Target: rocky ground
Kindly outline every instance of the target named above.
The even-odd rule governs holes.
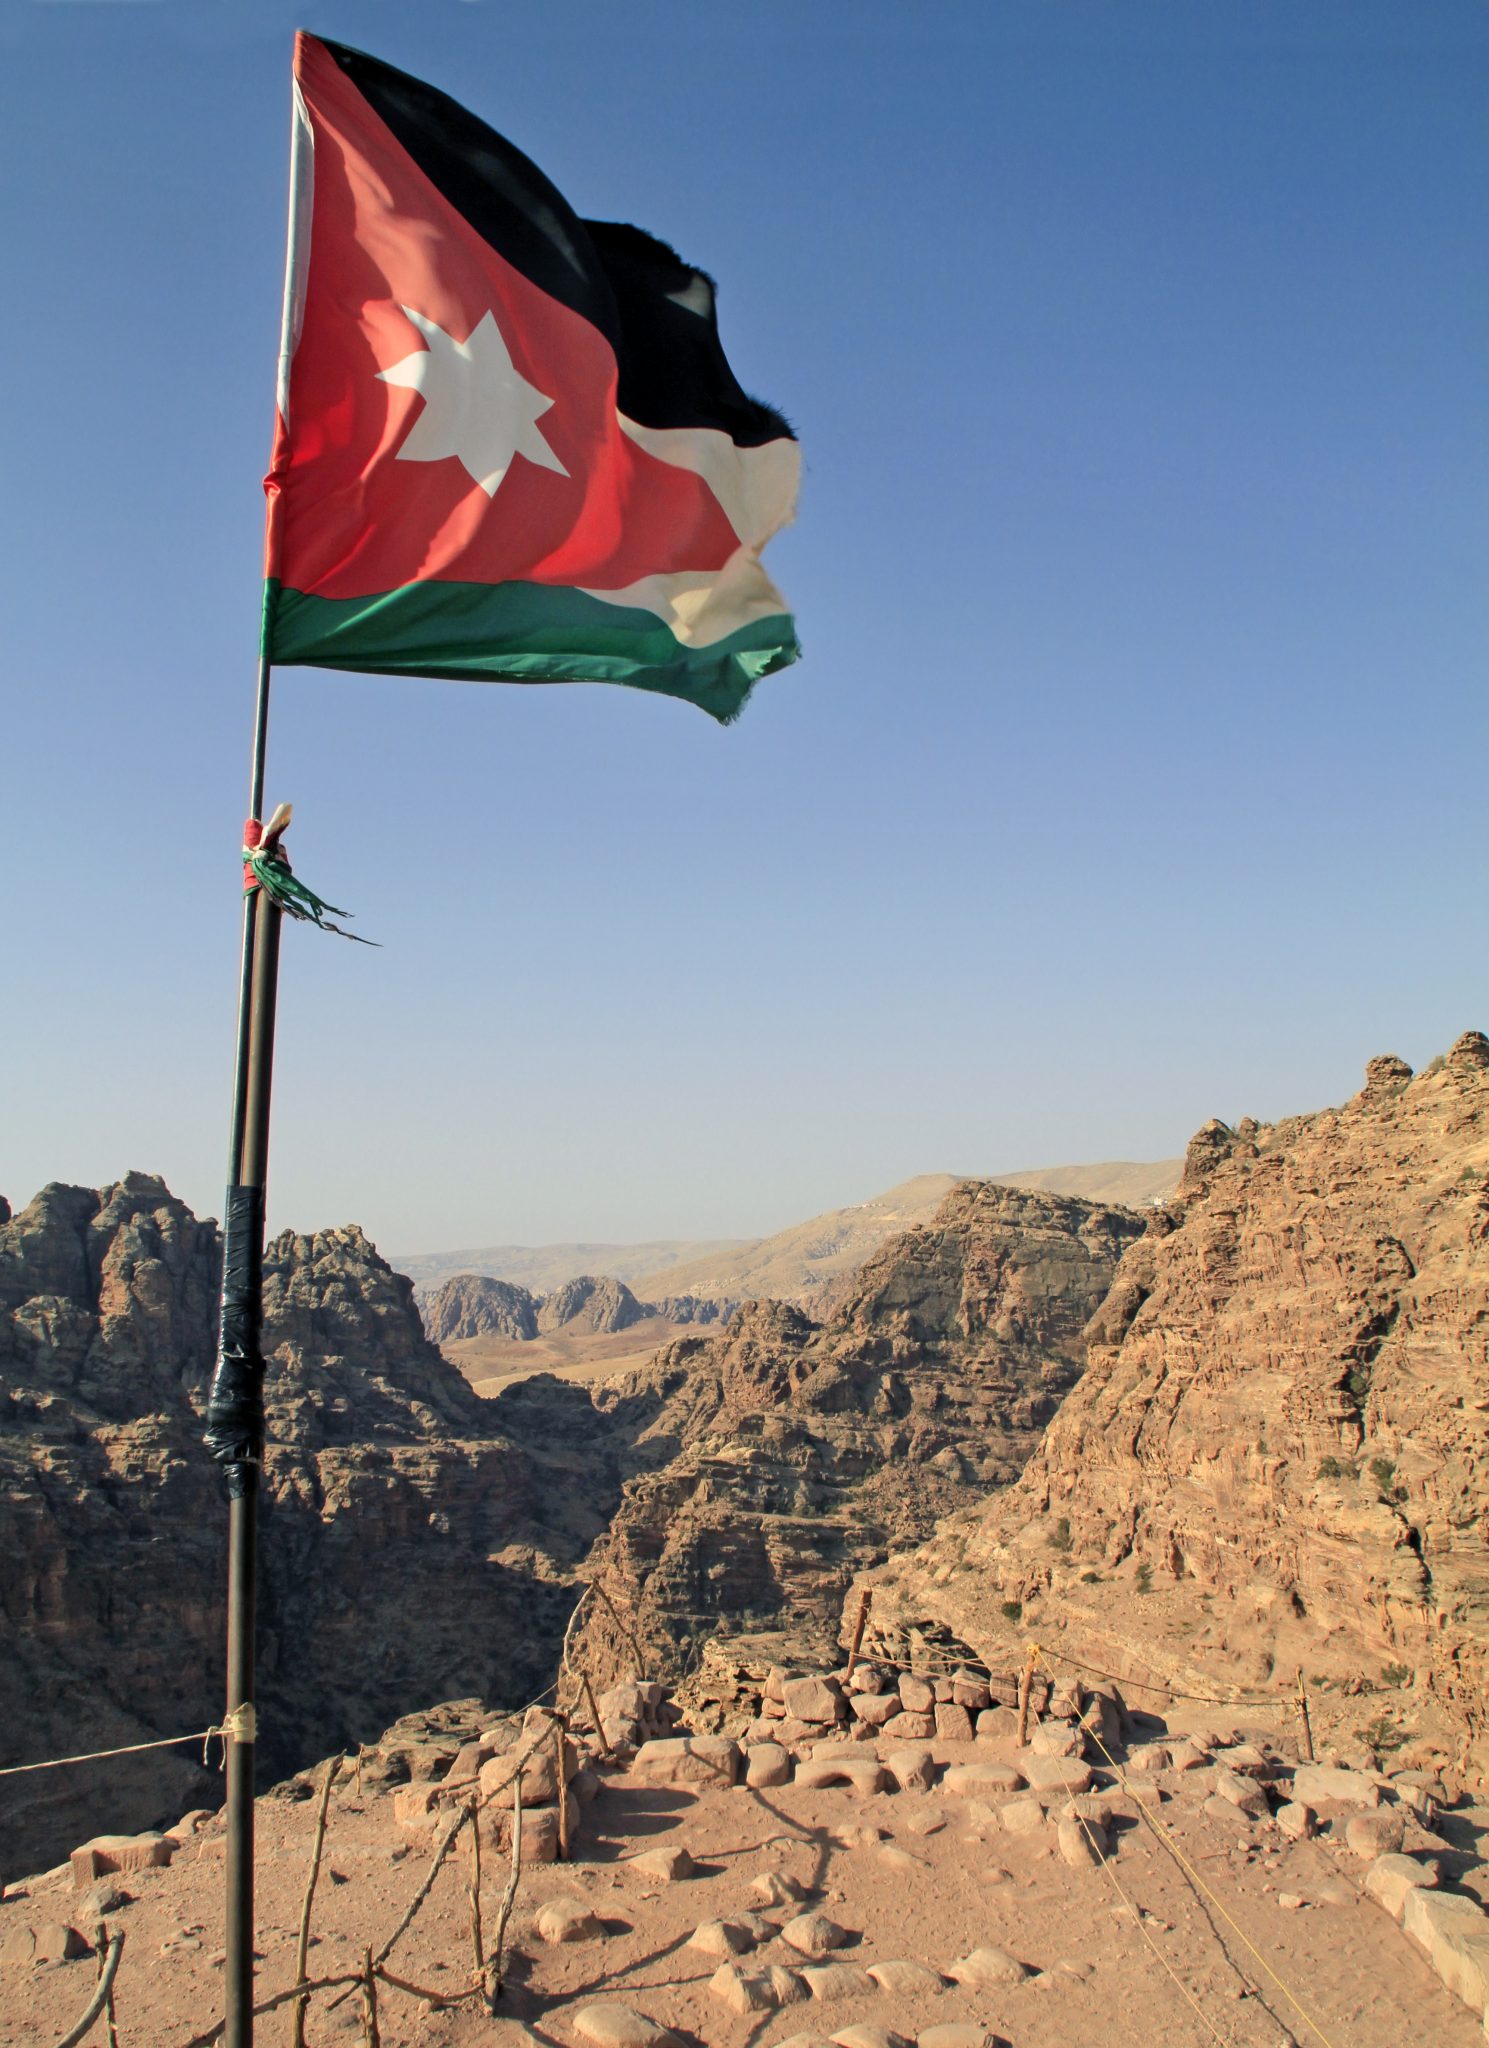
[[[463,1992],[471,1973],[470,1866],[463,1844],[442,1866],[425,1907],[385,1966],[419,1991],[379,1990],[378,2025],[384,2048],[543,2043],[555,2048],[909,2048],[1061,2048],[1096,2038],[1116,2048],[1182,2048],[1213,2039],[1235,2048],[1393,2048],[1414,2040],[1458,2048],[1479,2040],[1489,1959],[1476,1850],[1489,1814],[1467,1805],[1440,1813],[1431,1780],[1302,1766],[1243,1716],[1135,1720],[1116,1694],[1057,1693],[1023,1748],[1012,1711],[990,1704],[986,1674],[933,1677],[860,1666],[851,1679],[774,1673],[768,1691],[770,1741],[644,1736],[669,1718],[657,1688],[617,1688],[601,1709],[620,1758],[577,1753],[568,1764],[571,1860],[527,1863],[517,1893],[495,2021]],[[170,1864],[99,1877],[67,1867],[8,1888],[0,1910],[0,2045],[60,2038],[86,2004],[96,1975],[96,1927],[126,1935],[116,1997],[121,2048],[184,2048],[220,2011],[222,1820],[197,1813],[172,1833]],[[507,1782],[542,1752],[518,1747],[543,1721],[499,1722],[472,1700],[408,1720],[342,1770],[332,1797],[308,1966],[313,1977],[351,1974],[399,1922],[461,1800],[501,1787],[484,1811],[483,1946],[489,1947],[508,1862],[499,1835]],[[314,1821],[314,1774],[259,1802],[258,1997],[289,1988]],[[360,2001],[317,1994],[309,2011],[310,2048],[364,2037]],[[259,2021],[261,2039],[290,2040],[289,2008]],[[538,1856],[554,1854],[553,1804],[530,1839]],[[938,1730],[914,1742],[888,1725],[910,1715]],[[556,1799],[556,1770],[534,1795]]]

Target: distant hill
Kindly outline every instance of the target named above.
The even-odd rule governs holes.
[[[704,1298],[773,1298],[800,1302],[809,1307],[825,1286],[855,1272],[892,1236],[931,1219],[950,1190],[969,1176],[931,1173],[918,1175],[863,1204],[825,1213],[768,1238],[689,1260],[638,1280],[635,1290],[645,1297],[667,1290]],[[1000,1184],[1138,1208],[1166,1199],[1177,1183],[1183,1162],[1175,1159],[1151,1163],[1115,1162],[1018,1171],[988,1177]]]
[[[751,1240],[656,1240],[633,1243],[559,1243],[539,1246],[501,1245],[420,1255],[392,1254],[390,1264],[413,1280],[421,1298],[455,1275],[479,1275],[515,1283],[535,1295],[551,1294],[570,1280],[586,1275],[606,1275],[631,1285],[644,1273],[668,1282],[655,1290],[660,1295],[674,1295],[686,1290],[674,1288],[667,1277],[671,1267],[681,1262],[722,1255],[744,1248]]]

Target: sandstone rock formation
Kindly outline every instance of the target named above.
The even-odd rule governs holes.
[[[953,1189],[932,1224],[909,1232],[873,1258],[842,1308],[824,1327],[782,1302],[747,1303],[720,1336],[680,1338],[643,1370],[595,1389],[596,1402],[630,1442],[633,1473],[614,1523],[588,1565],[632,1622],[651,1672],[675,1672],[708,1635],[778,1629],[829,1635],[844,1587],[855,1571],[928,1533],[936,1515],[1014,1479],[1082,1364],[1081,1327],[1104,1296],[1123,1248],[1141,1235],[1144,1221],[1131,1212],[971,1181]],[[595,1605],[587,1613],[584,1652],[598,1681],[632,1670],[609,1612]]]
[[[542,1301],[537,1313],[537,1328],[542,1332],[573,1328],[599,1333],[620,1331],[644,1319],[649,1312],[624,1283],[612,1278],[586,1275],[567,1281]]]
[[[268,1440],[261,1544],[259,1750],[262,1770],[278,1773],[438,1695],[481,1694],[498,1703],[532,1697],[546,1685],[568,1606],[565,1577],[604,1524],[619,1483],[604,1424],[580,1389],[532,1381],[512,1404],[482,1402],[423,1335],[407,1283],[354,1228],[280,1237],[267,1248],[265,1279]],[[0,1230],[0,1555],[0,1762],[25,1762],[204,1728],[221,1717],[224,1512],[219,1479],[200,1442],[200,1405],[211,1367],[220,1248],[215,1224],[199,1221],[154,1177],[136,1174],[103,1191],[52,1185]],[[102,1827],[134,1829],[217,1795],[185,1750],[0,1781],[5,1862],[32,1867]]]
[[[996,1659],[1024,1632],[1132,1681],[1156,1675],[1195,1692],[1291,1688],[1297,1666],[1309,1671],[1316,1722],[1347,1735],[1367,1758],[1393,1753],[1489,1769],[1489,1494],[1489,1040],[1470,1032],[1417,1077],[1396,1057],[1371,1060],[1363,1090],[1344,1106],[1270,1125],[1209,1123],[1192,1142],[1178,1195],[1128,1251],[1089,1330],[1089,1364],[1016,1487],[951,1517],[927,1544],[876,1575],[875,1618],[890,1637],[929,1623]]]
[[[724,1301],[767,1298],[791,1301],[821,1322],[844,1300],[856,1275],[885,1244],[911,1228],[931,1223],[947,1195],[965,1178],[995,1179],[997,1184],[1057,1194],[1101,1205],[1143,1208],[1171,1193],[1179,1176],[1179,1160],[1146,1163],[1118,1162],[1039,1169],[992,1176],[966,1176],[943,1173],[922,1173],[866,1201],[817,1215],[765,1238],[693,1256],[633,1282],[641,1296],[681,1292]]]
[[[435,1345],[489,1335],[525,1342],[537,1337],[537,1300],[525,1288],[481,1275],[461,1274],[441,1283],[420,1306],[426,1332]]]

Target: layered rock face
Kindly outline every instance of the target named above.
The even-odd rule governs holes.
[[[286,1770],[435,1697],[476,1693],[501,1703],[530,1698],[547,1683],[568,1603],[562,1579],[603,1526],[619,1486],[605,1426],[581,1389],[533,1382],[510,1408],[480,1400],[423,1335],[408,1282],[392,1273],[357,1229],[278,1238],[265,1255],[267,1448],[261,1533],[259,1756],[263,1775]],[[0,1230],[0,1555],[0,1762],[24,1762],[202,1728],[221,1717],[225,1516],[220,1478],[201,1445],[200,1410],[212,1363],[220,1248],[215,1224],[198,1221],[155,1177],[134,1175],[102,1192],[54,1185]],[[104,1823],[131,1830],[217,1795],[183,1750],[0,1781],[6,1876],[56,1856]]]
[[[648,1671],[676,1673],[706,1636],[787,1628],[807,1639],[830,1635],[843,1590],[855,1571],[926,1534],[937,1516],[1016,1477],[1082,1364],[1081,1328],[1105,1294],[1123,1249],[1142,1235],[1143,1220],[1131,1212],[976,1181],[957,1186],[931,1225],[912,1230],[873,1258],[836,1314],[823,1326],[781,1302],[747,1303],[720,1336],[680,1338],[643,1370],[595,1389],[596,1403],[631,1441],[633,1471],[613,1525],[588,1564],[642,1645]],[[588,1610],[583,1651],[598,1682],[634,1669],[614,1614],[597,1603]]]
[[[564,1328],[574,1328],[598,1334],[623,1330],[644,1319],[649,1312],[624,1283],[608,1277],[581,1276],[567,1282],[544,1299],[538,1311],[537,1322],[539,1331],[547,1333]]]
[[[1471,1032],[1416,1079],[1398,1058],[1372,1060],[1363,1090],[1342,1107],[1268,1126],[1208,1124],[1191,1145],[1178,1195],[1128,1251],[1090,1328],[1088,1366],[1016,1487],[948,1520],[925,1546],[876,1574],[875,1617],[887,1640],[930,1624],[1005,1662],[1013,1636],[1028,1633],[1130,1680],[1153,1675],[1198,1692],[1290,1688],[1297,1666],[1309,1671],[1316,1720],[1374,1754],[1420,1750],[1482,1774],[1489,1761],[1489,1041]]]
[[[437,1344],[487,1336],[528,1342],[537,1336],[537,1301],[525,1288],[485,1276],[464,1274],[452,1277],[435,1289],[421,1305],[425,1329],[432,1342]]]

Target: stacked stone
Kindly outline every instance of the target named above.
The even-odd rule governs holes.
[[[524,1715],[520,1731],[513,1731],[510,1721],[492,1726],[459,1748],[440,1775],[416,1780],[394,1793],[395,1820],[407,1830],[430,1838],[446,1824],[452,1811],[467,1802],[478,1801],[477,1820],[484,1841],[502,1855],[511,1850],[516,1782],[520,1777],[522,1854],[524,1863],[553,1863],[559,1859],[565,1819],[571,1836],[577,1827],[577,1808],[591,1798],[599,1785],[578,1745],[565,1733],[561,1719],[547,1708],[533,1707]]]
[[[633,1756],[645,1742],[670,1736],[678,1725],[679,1716],[668,1695],[668,1688],[661,1683],[637,1681],[618,1685],[601,1695],[597,1703],[606,1742],[614,1754],[622,1758]]]

